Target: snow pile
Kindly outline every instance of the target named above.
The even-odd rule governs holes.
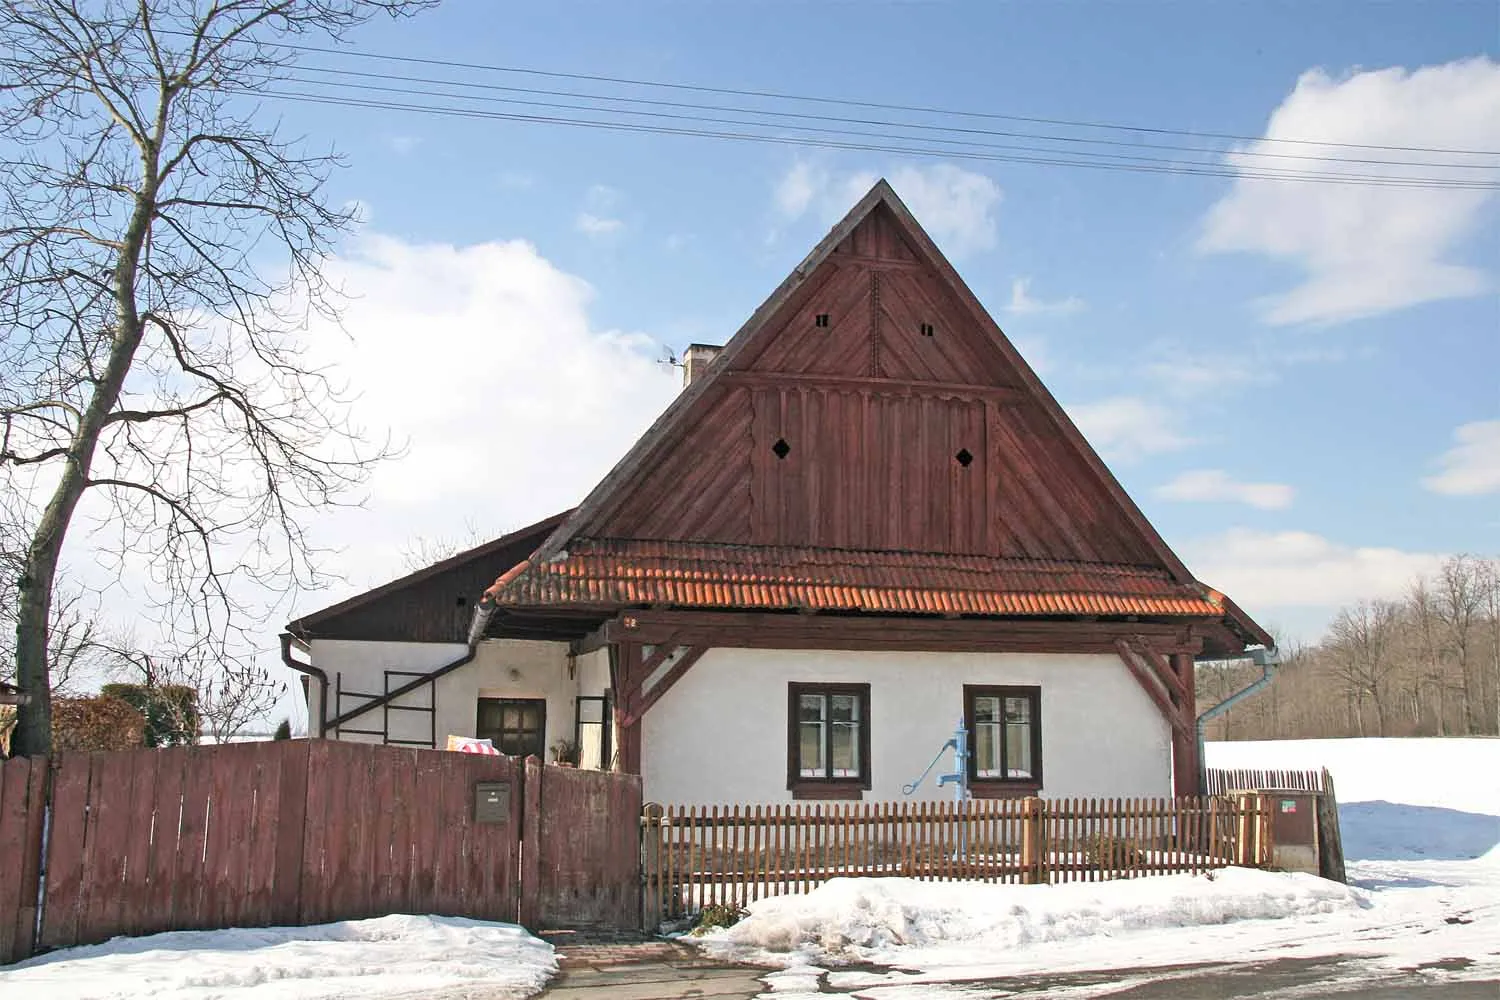
[[[832,880],[807,895],[776,897],[751,904],[747,918],[731,928],[705,934],[701,945],[712,955],[772,962],[901,962],[903,950],[941,946],[1003,951],[1044,943],[1114,936],[1129,932],[1354,911],[1366,905],[1361,892],[1311,876],[1228,869],[1208,875],[1181,875],[1109,882],[1053,885],[995,885],[979,883],[935,883],[896,878]]]
[[[371,1000],[460,987],[478,989],[491,1000],[519,1000],[542,990],[557,968],[552,947],[515,925],[439,916],[394,915],[314,926],[162,933],[138,938],[117,938],[102,944],[61,950],[0,970],[0,996],[29,996],[54,1000],[207,1000],[220,997],[247,1000]]]

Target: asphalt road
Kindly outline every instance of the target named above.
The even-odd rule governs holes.
[[[1361,960],[1336,957],[1311,960],[1284,959],[1260,963],[1221,964],[952,981],[958,996],[975,1000],[1059,996],[1074,1000],[1098,996],[1122,1000],[1376,1000],[1500,1000],[1500,981],[1474,982],[1446,978],[1467,964],[1460,959],[1438,966],[1377,975]],[[751,1000],[770,991],[759,978],[770,971],[707,961],[689,951],[661,946],[637,958],[626,949],[565,957],[562,974],[542,996],[548,1000]],[[817,987],[821,995],[859,1000],[897,1000],[904,991],[891,988],[909,980],[898,972],[880,985],[844,986],[823,976]],[[868,968],[859,971],[881,974],[887,970]]]

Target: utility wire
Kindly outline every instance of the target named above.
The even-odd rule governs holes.
[[[1393,152],[1436,153],[1454,155],[1500,157],[1500,151],[1428,146],[1368,144],[1306,138],[1273,138],[1218,132],[963,110],[858,100],[764,90],[717,87],[693,84],[545,70],[523,67],[465,62],[280,42],[268,43],[289,50],[341,57],[396,62],[493,73],[512,74],[636,87],[672,90],[781,101],[790,101],[908,113],[952,116],[981,120],[1011,121],[1066,128],[1118,131],[1150,135],[1176,136],[1237,142],[1278,143]]]
[[[776,119],[862,125],[940,133],[1026,139],[1050,142],[1223,155],[1231,152],[1238,158],[1265,158],[1304,161],[1470,170],[1500,170],[1500,159],[1495,163],[1458,162],[1286,153],[1247,149],[1231,151],[1221,146],[1182,145],[1131,140],[1108,139],[995,129],[782,111],[773,109],[677,101],[570,90],[561,90],[345,69],[318,65],[299,65],[297,71],[339,77],[444,86],[484,92],[500,92],[690,110],[749,115]],[[1076,155],[1106,155],[1079,149]],[[440,96],[472,98],[470,94],[444,94]],[[313,83],[318,81],[297,78],[299,82]],[[608,110],[590,106],[589,110]]]
[[[369,87],[361,87],[351,93],[323,93],[278,89],[225,89],[250,97],[267,97],[306,103],[409,112],[451,117],[584,127],[631,133],[676,135],[836,149],[884,152],[921,156],[1154,173],[1404,188],[1477,190],[1500,190],[1500,182],[1458,179],[1306,172],[1198,164],[1186,161],[1168,161],[1164,164],[1107,162],[1077,159],[1069,156],[1034,156],[963,149],[941,149],[895,144],[903,138],[870,134],[870,143],[802,135],[795,136],[599,119],[396,102],[358,96]],[[754,127],[754,123],[738,122],[739,127]],[[415,92],[412,96],[440,96]],[[597,113],[608,113],[610,109],[598,109]]]
[[[292,75],[284,79],[289,82],[335,89],[326,96],[370,100],[363,95],[371,91],[401,94],[406,96],[454,99],[504,107],[538,107],[555,111],[580,111],[612,116],[604,120],[625,122],[627,117],[645,117],[700,125],[763,128],[777,128],[879,142],[903,142],[922,141],[922,137],[797,124],[769,123],[626,108],[610,108],[594,105],[539,101],[363,83],[353,93],[344,85]],[[1316,177],[1353,182],[1380,184],[1403,182],[1428,187],[1482,188],[1499,182],[1476,178],[1429,178],[1382,174],[1359,174],[1344,172],[1311,173],[1254,165],[1251,170],[1202,161],[1059,149],[1049,147],[985,142],[932,137],[924,141],[945,145],[980,149],[1097,158],[1121,166],[1139,163],[1218,170],[1221,176],[1251,176],[1298,180]],[[598,119],[576,119],[581,122],[598,123]]]

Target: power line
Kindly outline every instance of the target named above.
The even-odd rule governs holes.
[[[533,68],[455,61],[280,42],[270,44],[291,50],[343,57],[386,61],[461,69],[630,86],[785,101],[791,101],[909,113],[952,116],[983,120],[1011,121],[1067,128],[1117,131],[1154,135],[1165,135],[1238,142],[1279,143],[1394,152],[1436,153],[1449,155],[1500,156],[1500,150],[1480,150],[1444,147],[1370,144],[1303,138],[1273,138],[1218,132],[963,110],[858,100],[764,90],[731,88],[590,74],[543,70]]]
[[[1106,161],[1094,165],[1129,169],[1138,164],[1158,165],[1180,172],[1186,168],[1217,171],[1213,176],[1252,177],[1259,179],[1320,180],[1395,186],[1416,186],[1438,188],[1483,189],[1500,181],[1339,172],[1313,173],[1266,167],[1240,168],[1197,161],[1085,151],[1061,150],[1043,147],[936,138],[928,141],[946,145],[1012,153],[1041,153],[1050,156],[1085,156]],[[630,116],[686,122],[693,126],[728,126],[740,128],[771,128],[766,123],[634,109],[603,108],[596,106],[436,92],[424,89],[382,86],[366,83],[351,95],[347,89],[324,95],[289,92],[301,97],[324,96],[370,101],[364,94],[372,90],[414,97],[437,97],[512,107],[538,107],[554,111],[587,112],[612,116],[605,119],[570,119],[580,124],[641,124],[622,120]],[[915,137],[885,133],[802,125],[783,125],[778,127],[815,133],[816,137],[842,136],[845,143],[873,142],[884,143],[917,141]],[[507,112],[509,120],[545,120],[551,124],[556,115],[528,116],[519,112]],[[286,81],[335,88],[344,86],[289,75]],[[766,133],[734,133],[734,138],[753,139]],[[685,128],[680,134],[703,134],[703,130]],[[960,155],[957,149],[946,151],[946,155]],[[919,150],[927,155],[937,155],[937,151]],[[1030,162],[1029,158],[1017,158],[1014,162]],[[714,137],[727,138],[713,129]],[[1077,161],[1069,159],[1066,165],[1074,165]],[[907,146],[901,149],[919,153]]]
[[[1500,170],[1500,164],[1439,162],[1429,160],[1387,159],[1227,149],[1221,147],[1180,145],[1129,140],[1105,139],[1005,130],[782,111],[769,108],[754,108],[541,88],[363,71],[315,65],[297,66],[298,71],[335,76],[444,86],[473,90],[569,98],[625,104],[758,116],[783,120],[812,121],[914,130],[925,132],[1027,139],[1049,142],[1222,155],[1228,153],[1240,158],[1264,158],[1301,161],[1468,170]],[[470,94],[436,94],[440,96],[479,99]],[[1076,155],[1106,155],[1078,149]],[[321,82],[293,77],[298,82],[317,84]],[[583,110],[608,110],[593,105]],[[512,103],[525,104],[523,100],[512,99]]]
[[[903,137],[894,137],[888,142],[862,142],[803,135],[793,136],[599,119],[405,103],[347,95],[281,90],[232,90],[250,97],[269,97],[305,103],[429,114],[437,116],[571,126],[641,134],[675,135],[836,149],[882,152],[921,156],[1139,172],[1402,188],[1480,190],[1500,190],[1500,183],[1474,180],[1283,171],[1200,164],[1174,160],[1164,164],[1104,162],[1062,156],[1033,156],[963,149],[935,149],[897,144]],[[413,96],[441,96],[416,92]],[[737,123],[742,127],[753,127],[753,123]],[[875,133],[871,139],[886,138]],[[608,113],[606,108],[595,113]]]

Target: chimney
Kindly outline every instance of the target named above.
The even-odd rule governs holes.
[[[723,346],[696,343],[688,346],[684,356],[683,374],[683,386],[687,386],[703,376],[721,351]]]

